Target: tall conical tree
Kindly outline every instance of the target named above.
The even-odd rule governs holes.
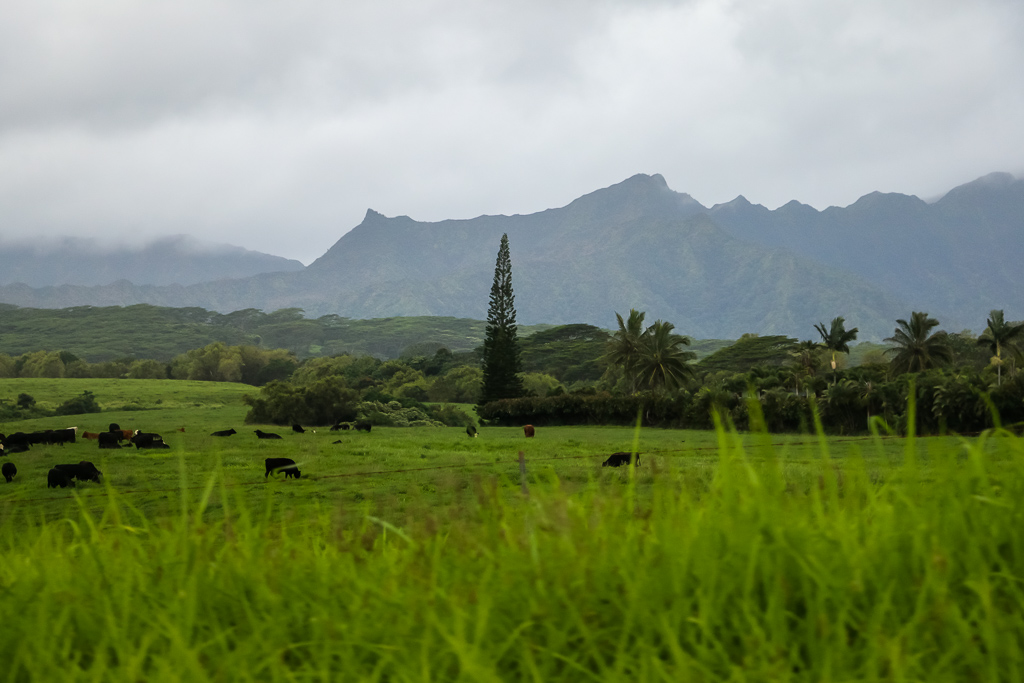
[[[522,370],[517,334],[516,317],[511,275],[511,261],[507,234],[503,234],[497,256],[493,283],[491,288],[483,355],[483,385],[480,404],[500,399],[521,397],[524,392],[520,374]]]

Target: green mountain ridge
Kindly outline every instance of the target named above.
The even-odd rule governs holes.
[[[705,338],[734,338],[748,332],[809,338],[814,324],[841,315],[869,341],[891,335],[897,318],[907,318],[911,310],[927,310],[951,330],[981,326],[989,309],[1005,308],[1010,319],[1024,318],[1020,305],[1024,284],[1018,277],[1024,217],[1024,182],[999,174],[956,188],[932,205],[907,195],[872,193],[845,208],[816,209],[793,201],[773,211],[742,198],[706,209],[689,195],[671,190],[662,176],[639,174],[615,185],[587,194],[565,206],[527,215],[491,216],[426,223],[403,216],[390,218],[372,210],[321,257],[303,270],[185,286],[136,286],[124,281],[97,287],[0,287],[0,301],[39,308],[147,303],[163,306],[194,306],[223,311],[301,307],[308,316],[341,315],[352,319],[423,315],[483,319],[500,235],[509,233],[518,318],[523,323],[614,325],[614,313],[645,309],[650,320],[669,319],[684,334]]]

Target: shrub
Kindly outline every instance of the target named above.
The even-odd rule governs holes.
[[[71,415],[101,412],[101,408],[96,401],[92,392],[87,390],[80,395],[66,401],[56,408],[56,415]]]

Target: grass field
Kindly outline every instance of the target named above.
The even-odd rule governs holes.
[[[144,409],[1,425],[4,432],[71,425],[97,432],[109,422],[164,434],[172,448],[166,451],[99,451],[94,442],[40,448],[8,458],[19,465],[16,482],[0,486],[0,657],[3,680],[670,680],[675,681],[1020,680],[1024,666],[1024,442],[1007,434],[916,439],[850,438],[615,428],[543,428],[527,440],[519,429],[484,427],[476,440],[455,428],[374,429],[372,433],[282,433],[282,442],[261,442],[243,425],[245,388],[203,383],[127,381],[60,386],[68,380],[13,380],[0,386],[0,398],[26,391],[43,401],[93,390],[103,406],[141,405]],[[45,488],[45,473],[53,463],[91,460],[104,472],[105,482],[66,490]],[[281,455],[301,463],[301,480],[264,480],[263,458]],[[637,470],[601,468],[604,456],[636,445],[644,455]],[[529,496],[520,493],[518,451],[525,452]],[[220,440],[207,434],[229,426],[240,433]]]

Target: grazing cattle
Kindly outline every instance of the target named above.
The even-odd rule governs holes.
[[[233,435],[237,433],[233,428],[229,428],[231,429],[217,431],[213,432],[210,436],[221,437],[225,437]]]
[[[471,437],[477,437],[478,433],[476,428],[473,424],[466,427],[466,434]]]
[[[85,439],[94,440],[98,440],[100,435],[99,433],[95,433],[84,431],[81,436]]]
[[[62,446],[66,443],[76,443],[76,437],[77,427],[58,430],[48,430],[46,434],[48,439],[47,443],[54,444],[58,444]]]
[[[534,437],[535,433],[535,429],[533,425],[525,425],[524,430],[525,436],[528,438]]]
[[[5,462],[0,469],[0,472],[4,477],[7,483],[11,483],[14,477],[17,473],[17,468],[13,463],[9,462]]]
[[[138,430],[125,429],[120,431],[122,439],[129,440],[136,434],[140,431]]]
[[[258,429],[254,432],[256,433],[258,439],[282,439],[281,435],[274,433],[264,432]]]
[[[618,467],[624,465],[628,465],[633,458],[633,454],[629,452],[617,452],[610,455],[601,465],[604,466]],[[638,452],[635,457],[635,466],[640,466],[640,456]]]
[[[355,423],[355,430],[360,431],[371,432],[372,426],[370,422],[366,421],[360,421]]]
[[[3,442],[3,450],[5,454],[27,452],[30,448],[30,442],[27,434],[20,432],[16,432],[7,437]]]
[[[107,432],[99,433],[98,438],[98,445],[100,449],[121,449],[120,442],[123,438],[119,431],[114,432]]]
[[[168,449],[171,447],[164,442],[161,435],[153,433],[143,433],[138,431],[131,437],[130,442],[134,444],[137,449]]]
[[[305,429],[300,425],[296,423],[292,425],[292,428],[293,432],[298,433],[304,433]]]
[[[290,477],[299,478],[301,474],[294,461],[289,458],[265,458],[266,469],[265,478],[275,471],[283,471],[286,478]]]
[[[82,461],[77,464],[58,464],[53,467],[64,472],[69,476],[80,481],[92,481],[96,483],[100,483],[102,474],[90,461]]]
[[[75,484],[71,476],[66,472],[57,468],[53,468],[49,470],[47,478],[48,484],[48,488],[64,488],[69,486],[74,488]]]

